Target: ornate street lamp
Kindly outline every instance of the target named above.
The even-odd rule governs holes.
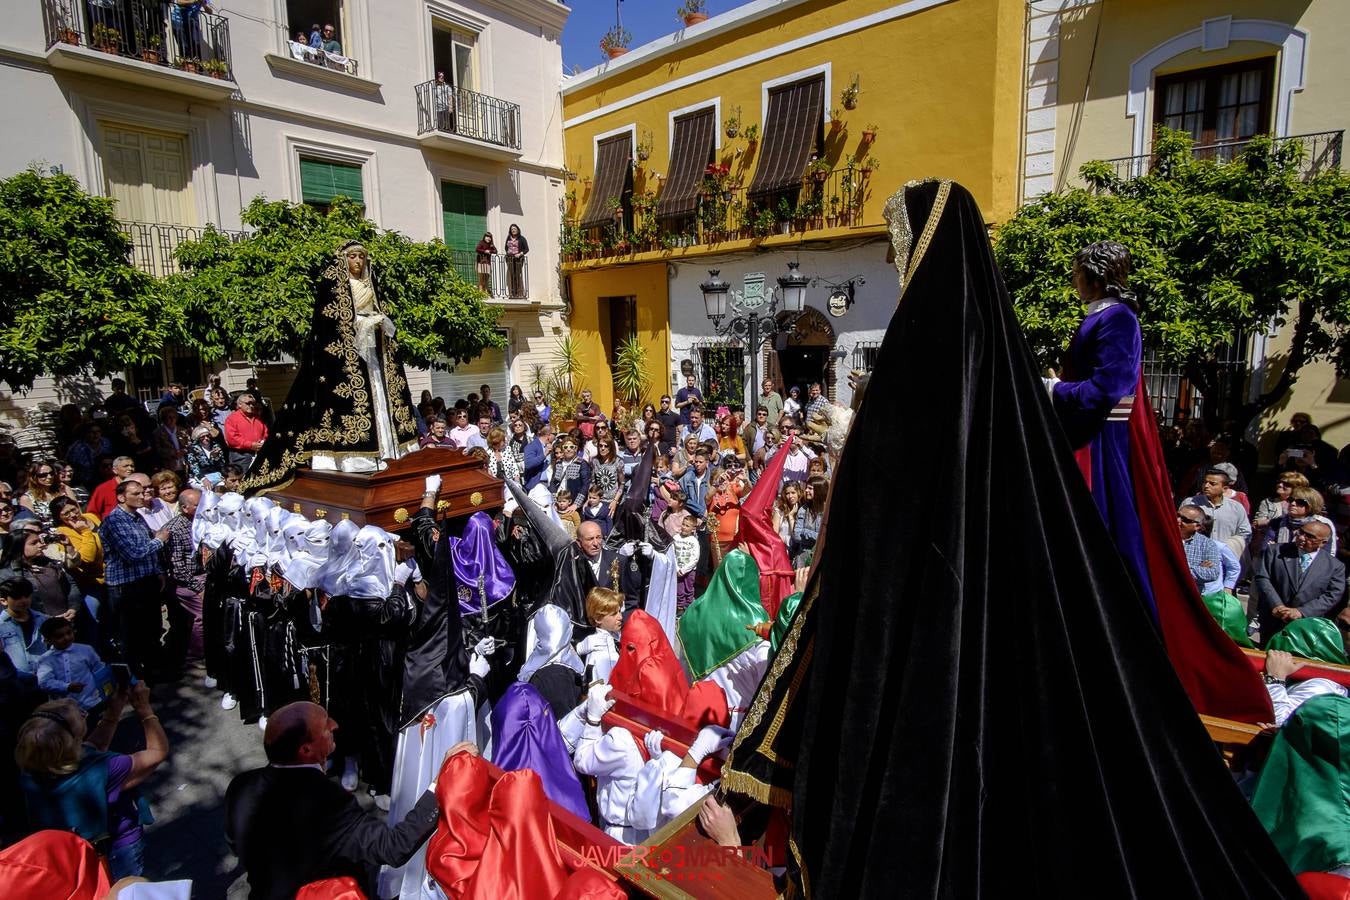
[[[803,310],[806,291],[812,280],[807,276],[799,272],[799,263],[795,261],[788,261],[788,274],[777,278],[781,299],[783,311],[794,314],[800,314]]]
[[[709,278],[699,286],[703,294],[707,318],[713,322],[715,329],[727,314],[730,291],[730,284],[719,277],[720,269],[709,270]]]
[[[759,396],[758,373],[755,359],[765,341],[779,334],[792,334],[804,308],[805,294],[813,279],[799,272],[799,262],[788,262],[788,273],[776,279],[779,288],[765,299],[762,289],[754,295],[759,300],[756,304],[748,294],[733,297],[729,284],[720,277],[720,269],[709,270],[709,278],[700,285],[707,316],[719,336],[732,335],[745,340],[750,352],[751,402]],[[778,316],[779,311],[786,314],[780,323]]]

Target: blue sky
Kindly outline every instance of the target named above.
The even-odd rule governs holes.
[[[572,10],[562,35],[564,72],[571,72],[575,66],[585,70],[601,62],[605,58],[599,48],[600,39],[615,23],[615,0],[565,0]],[[619,5],[623,24],[633,36],[633,48],[684,27],[674,12],[680,5],[680,0],[624,0]],[[706,0],[707,12],[711,17],[744,4],[748,0]]]

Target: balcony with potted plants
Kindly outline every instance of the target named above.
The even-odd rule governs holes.
[[[677,220],[659,220],[656,215],[659,190],[637,190],[625,201],[611,200],[614,221],[598,228],[583,229],[578,224],[580,212],[586,205],[574,187],[566,192],[561,240],[563,263],[571,267],[720,253],[885,232],[879,201],[872,200],[871,177],[880,164],[870,155],[862,160],[850,159],[837,168],[825,159],[812,159],[797,186],[769,195],[749,197],[743,176],[722,163],[711,163],[704,172],[693,214]]]
[[[231,67],[229,23],[225,17],[193,7],[190,11],[171,2],[147,2],[101,6],[76,0],[41,0],[47,46],[46,59],[54,69],[76,72],[168,92],[205,99],[223,100],[237,90]]]

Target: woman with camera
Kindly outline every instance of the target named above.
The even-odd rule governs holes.
[[[73,700],[58,700],[41,705],[19,730],[15,753],[31,824],[36,828],[72,831],[92,843],[106,859],[113,880],[143,874],[142,826],[151,821],[147,802],[136,789],[168,756],[168,738],[150,704],[148,687],[142,682],[120,691],[111,699],[96,728],[89,732],[85,716]],[[128,701],[142,722],[145,749],[129,755],[107,752],[123,710]]]

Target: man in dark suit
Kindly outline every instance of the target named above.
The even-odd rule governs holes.
[[[622,556],[616,548],[606,546],[601,528],[596,522],[587,521],[578,526],[575,540],[560,551],[555,558],[555,579],[549,602],[566,610],[573,621],[573,638],[575,642],[594,633],[595,628],[586,618],[585,599],[591,588],[599,586],[620,591],[625,595],[625,613],[642,605],[642,575],[633,558]]]
[[[1342,599],[1346,584],[1345,566],[1334,557],[1327,544],[1331,536],[1331,527],[1322,521],[1309,519],[1296,531],[1292,542],[1268,546],[1257,559],[1253,581],[1253,593],[1257,601],[1263,643],[1294,619],[1316,616],[1330,617]]]
[[[554,432],[552,426],[546,423],[541,426],[534,439],[527,444],[523,453],[523,464],[524,487],[527,492],[550,475],[549,464]]]
[[[374,896],[374,874],[378,865],[404,865],[435,830],[439,810],[432,783],[402,821],[391,827],[359,807],[354,797],[325,775],[325,762],[335,747],[333,733],[338,726],[321,706],[300,701],[279,709],[268,720],[264,742],[270,766],[238,774],[231,782],[226,793],[226,839],[247,870],[252,900],[290,900],[307,882],[346,875],[356,878],[368,896]],[[451,754],[470,745],[452,747]]]

